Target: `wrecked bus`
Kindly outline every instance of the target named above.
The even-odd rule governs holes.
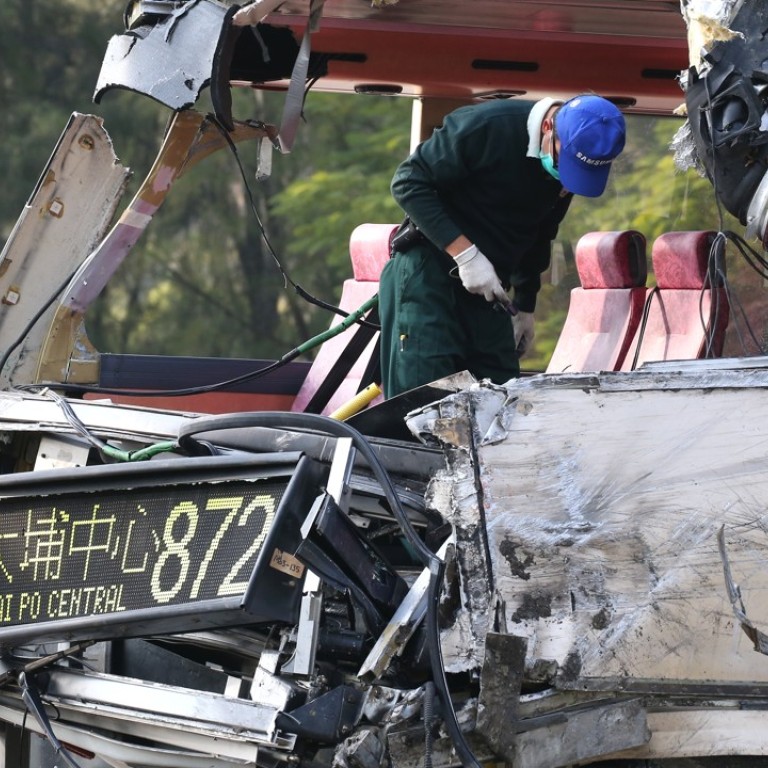
[[[763,2],[556,2],[296,0],[254,2],[133,0],[106,51],[94,99],[113,89],[130,89],[165,104],[172,115],[155,164],[133,199],[117,214],[128,173],[115,156],[105,125],[94,115],[73,115],[3,252],[0,391],[0,710],[4,766],[333,766],[356,768],[503,763],[522,768],[580,765],[759,766],[768,758],[768,706],[765,431],[766,357],[723,357],[724,335],[735,310],[724,279],[727,241],[759,263],[766,238]],[[329,367],[295,365],[303,347],[258,368],[263,386],[239,411],[196,411],[175,387],[175,398],[131,404],[130,393],[153,388],[126,360],[100,353],[87,339],[86,311],[147,228],[183,170],[240,141],[258,142],[265,167],[292,147],[307,81],[326,89],[413,97],[415,141],[437,125],[449,102],[596,90],[632,114],[668,113],[686,103],[688,118],[673,141],[680,166],[698,168],[744,231],[667,232],[654,242],[651,287],[642,235],[629,231],[587,232],[579,250],[585,267],[549,370],[496,386],[461,373],[383,402],[366,385],[366,363],[343,371],[341,395],[328,391]],[[395,226],[362,224],[354,239],[350,314],[323,346],[333,358],[375,303],[376,277]],[[239,120],[232,112],[229,90],[240,85],[286,90],[281,125]],[[202,89],[211,89],[214,118],[193,109]],[[371,335],[357,341],[361,358],[374,355]],[[232,379],[254,372],[246,361]]]

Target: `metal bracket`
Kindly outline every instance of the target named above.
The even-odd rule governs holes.
[[[305,579],[294,655],[281,669],[283,674],[310,676],[314,669],[322,611],[322,591],[320,577],[308,570]],[[330,470],[327,487],[327,492],[338,505],[348,507],[349,481],[354,463],[355,453],[351,438],[338,438]],[[306,539],[322,506],[322,495],[315,502],[301,529],[302,538]]]

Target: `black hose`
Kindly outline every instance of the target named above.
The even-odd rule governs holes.
[[[425,545],[412,525],[402,506],[389,476],[368,442],[362,434],[348,424],[328,417],[313,414],[286,412],[247,412],[194,419],[181,427],[178,437],[178,445],[185,449],[185,443],[191,440],[193,435],[208,431],[258,427],[283,429],[290,428],[325,432],[335,436],[351,438],[355,446],[370,466],[383,491],[404,534],[417,553],[419,559],[425,567],[429,567],[433,560],[440,560]]]
[[[250,412],[198,418],[182,425],[178,435],[178,443],[181,448],[191,448],[194,435],[209,431],[255,427],[284,429],[290,428],[324,432],[334,436],[350,438],[357,449],[367,462],[381,486],[401,529],[423,564],[430,572],[426,629],[431,668],[435,687],[442,706],[443,719],[458,756],[464,768],[481,768],[479,763],[470,749],[460,729],[450,696],[444,667],[440,642],[438,608],[444,569],[444,563],[424,544],[404,511],[390,478],[370,444],[360,432],[344,422],[314,414],[285,412]]]
[[[427,612],[427,642],[433,679],[438,697],[442,706],[442,711],[444,722],[457,754],[464,768],[482,768],[470,748],[459,726],[454,707],[450,697],[440,645],[438,613],[440,590],[443,578],[444,564],[440,559],[436,558],[437,566],[431,573]]]

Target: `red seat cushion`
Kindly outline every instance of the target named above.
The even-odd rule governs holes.
[[[622,370],[630,370],[648,361],[685,360],[720,356],[722,352],[729,315],[726,293],[713,269],[715,257],[712,250],[716,233],[711,231],[683,231],[661,234],[653,244],[652,259],[657,288],[648,290],[647,320],[639,328],[625,359]],[[725,267],[718,257],[717,268],[722,274]]]
[[[556,346],[547,368],[548,372],[616,370],[620,367],[641,317],[645,294],[645,285],[647,273],[645,239],[641,233],[631,230],[608,232],[594,232],[584,235],[576,245],[575,259],[581,286],[571,292],[568,314]]]
[[[645,287],[647,277],[646,244],[645,237],[640,233],[633,230],[625,231],[599,232],[587,233],[578,241],[575,252],[575,260],[581,287],[585,289]]]

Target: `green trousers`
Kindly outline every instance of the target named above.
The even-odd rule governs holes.
[[[496,383],[503,383],[519,375],[520,371],[511,319],[505,312],[496,309],[482,297],[468,293],[456,274],[452,259],[428,243],[420,243],[410,248],[407,253],[397,253],[385,266],[381,276],[379,290],[379,309],[381,325],[381,360],[383,391],[387,398],[466,369],[479,380],[487,378]]]

